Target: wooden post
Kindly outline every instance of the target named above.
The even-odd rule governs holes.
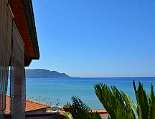
[[[25,119],[25,86],[26,82],[25,84],[24,71],[25,73],[24,67],[22,70],[21,68],[17,66],[18,67],[14,67],[12,68],[13,78],[11,80],[11,119]],[[19,71],[20,69],[20,73]]]
[[[12,39],[13,45],[12,53],[13,53],[11,64],[12,65],[11,70],[11,81],[10,85],[11,95],[11,118],[14,119],[25,119],[25,109],[26,91],[26,84],[25,77],[24,60],[24,44],[21,36],[17,28],[15,23],[13,21],[13,35]]]
[[[11,21],[12,21],[10,12],[8,8],[8,0],[0,0],[0,115],[1,115],[0,119],[3,119],[3,116],[2,116],[5,112],[6,104],[5,100],[6,101],[7,84],[8,82],[8,74],[9,62],[11,54],[11,48],[10,50],[11,44]]]

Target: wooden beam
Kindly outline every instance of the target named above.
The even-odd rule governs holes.
[[[13,46],[11,64],[11,79],[10,84],[11,102],[11,111],[12,119],[25,119],[25,110],[26,92],[26,82],[25,77],[24,60],[24,44],[19,32],[17,28],[15,23],[13,23]]]

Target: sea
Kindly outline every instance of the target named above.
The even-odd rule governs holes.
[[[94,86],[101,83],[106,84],[109,86],[116,86],[119,90],[123,91],[128,94],[133,102],[136,103],[135,95],[133,87],[133,81],[135,81],[137,85],[140,81],[143,84],[144,88],[147,92],[149,95],[151,84],[152,83],[155,87],[155,77],[106,77],[102,78],[27,78],[26,81],[26,93],[27,99],[52,106],[59,106],[64,107],[62,106],[68,103],[71,103],[71,99],[74,95],[75,96],[81,99],[86,105],[92,109],[104,109],[103,105],[101,104],[96,95],[95,92]],[[8,95],[10,95],[9,92],[9,88],[8,91]],[[10,83],[10,81],[8,85],[9,87]]]
[[[71,102],[71,98],[72,96],[76,96],[80,98],[86,105],[93,109],[105,109],[99,101],[95,93],[94,86],[97,84],[101,83],[106,84],[110,86],[115,86],[120,90],[124,91],[125,92],[130,96],[132,101],[135,102],[135,99],[133,87],[133,79],[137,84],[139,81],[142,82],[145,89],[148,93],[150,90],[150,86],[152,82],[155,86],[155,77],[109,77],[105,78],[106,77],[102,78],[28,78],[26,81],[26,91],[27,99],[32,100],[34,100],[41,103],[47,104],[51,106],[62,106],[63,108],[63,105]]]

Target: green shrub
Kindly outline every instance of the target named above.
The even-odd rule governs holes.
[[[81,99],[77,97],[72,97],[72,104],[67,104],[65,107],[69,108],[69,110],[73,117],[73,119],[101,119],[100,115],[96,113],[92,112],[92,111],[87,105],[83,103]]]

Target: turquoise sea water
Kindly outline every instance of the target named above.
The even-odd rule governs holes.
[[[126,92],[131,96],[133,100],[135,100],[134,93],[133,89],[132,82],[134,79],[137,83],[139,81],[143,82],[143,84],[146,90],[149,91],[151,82],[155,85],[155,77],[149,77],[137,78],[139,77],[131,78],[127,78],[121,77],[123,78],[58,78],[60,79],[42,78],[37,79],[35,78],[31,78],[27,79],[27,97],[30,99],[40,101],[38,102],[43,102],[51,105],[55,105],[57,104],[61,106],[71,101],[71,97],[74,96],[78,96],[89,106],[93,109],[103,109],[102,105],[100,103],[97,98],[95,94],[94,87],[95,84],[100,83],[105,83],[109,85],[110,86],[116,86],[120,89]]]

